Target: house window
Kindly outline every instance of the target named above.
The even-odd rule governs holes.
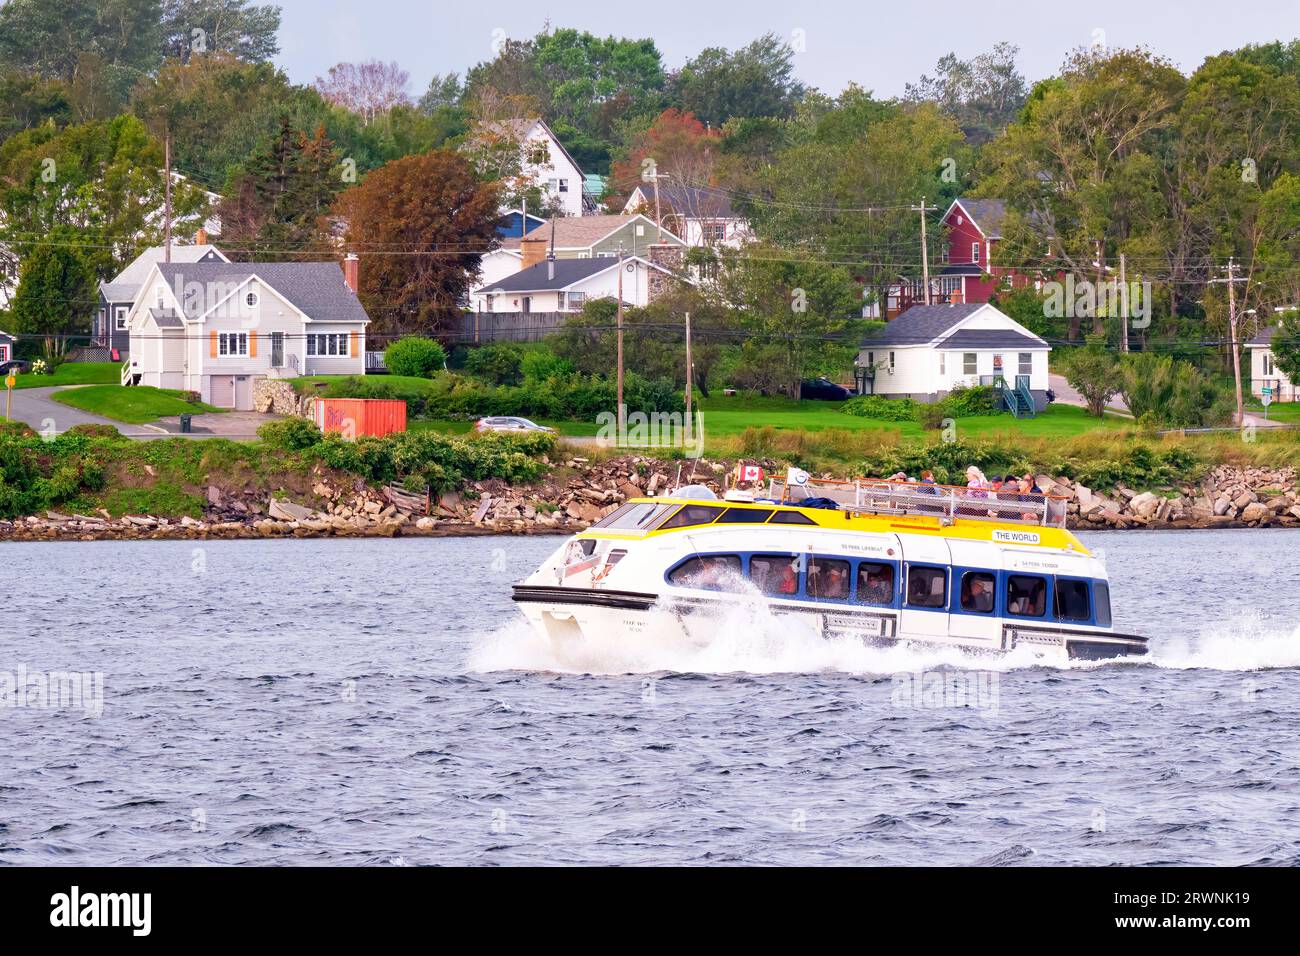
[[[568,193],[568,180],[564,178],[560,178],[558,181],[558,191],[561,193]]]
[[[705,223],[701,225],[701,234],[704,241],[709,243],[718,242],[723,242],[726,238],[726,223]]]
[[[974,264],[979,264],[980,260],[980,244],[977,242],[973,242],[971,248],[971,262]]]
[[[580,311],[583,307],[586,298],[586,294],[582,292],[568,292],[566,297],[568,310],[573,311]]]
[[[1025,376],[1031,375],[1032,371],[1032,353],[1026,352],[1020,352],[1018,358],[1018,374]]]
[[[313,333],[306,336],[307,356],[349,356],[349,333]]]
[[[548,179],[547,183],[548,185],[548,192],[555,193],[559,191],[559,179]]]
[[[868,352],[868,361],[867,363],[868,367],[874,367],[875,363],[874,358],[874,352]]]
[[[256,292],[251,291],[246,294],[245,300],[248,307],[255,307],[258,302],[258,297]]]
[[[128,309],[124,306],[118,306],[115,310],[115,328],[118,330],[127,330],[127,317]]]
[[[895,368],[895,352],[891,351],[889,353],[889,370],[892,374]]]
[[[963,374],[968,375],[977,375],[977,353],[963,353]]]
[[[939,374],[942,376],[946,375],[946,353],[940,351],[939,356]]]
[[[1263,372],[1264,376],[1272,376],[1274,372],[1273,358],[1270,351],[1265,351],[1262,353],[1263,367]]]
[[[219,333],[218,340],[219,349],[217,353],[221,356],[246,356],[248,352],[248,332],[236,332],[224,333]]]

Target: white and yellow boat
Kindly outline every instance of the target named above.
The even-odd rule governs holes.
[[[631,642],[642,636],[708,641],[710,610],[724,610],[740,601],[765,602],[774,615],[809,615],[827,638],[849,638],[871,643],[909,642],[999,653],[1026,648],[1049,659],[1099,659],[1146,654],[1146,638],[1113,632],[1108,581],[1104,565],[1065,526],[1065,501],[1052,496],[866,480],[792,482],[772,480],[762,493],[730,491],[721,499],[703,485],[682,487],[667,497],[633,499],[566,542],[513,592],[525,616],[560,650],[587,637],[622,634]]]

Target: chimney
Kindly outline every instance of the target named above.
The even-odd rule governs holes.
[[[207,244],[208,236],[206,229],[199,227],[195,236],[195,244],[201,246]]]
[[[346,285],[356,294],[358,293],[359,271],[359,259],[355,254],[349,253],[345,258],[342,265]]]
[[[541,237],[533,238],[526,237],[521,240],[520,247],[522,256],[521,269],[526,269],[545,260],[547,240]]]
[[[547,281],[551,283],[554,279],[555,265],[555,218],[551,218],[550,241],[550,246],[547,258],[548,265],[547,272]]]

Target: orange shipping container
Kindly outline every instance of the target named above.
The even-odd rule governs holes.
[[[315,403],[315,418],[317,426],[325,433],[338,433],[347,438],[355,438],[363,435],[380,436],[406,431],[406,402],[402,400],[370,399],[318,398]]]

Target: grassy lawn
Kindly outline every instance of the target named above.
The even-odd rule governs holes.
[[[16,389],[59,386],[64,385],[120,384],[121,367],[119,363],[66,362],[58,367],[52,375],[35,375],[30,373],[16,375]]]
[[[1287,402],[1283,403],[1275,402],[1267,408],[1267,419],[1294,424],[1300,424],[1300,402]],[[1252,413],[1263,417],[1265,412],[1264,407],[1257,400],[1247,404],[1247,410]]]
[[[87,412],[129,424],[142,424],[166,416],[224,411],[205,404],[187,402],[182,391],[165,390],[144,386],[125,387],[120,385],[99,384],[57,392],[52,397],[56,401]]]

